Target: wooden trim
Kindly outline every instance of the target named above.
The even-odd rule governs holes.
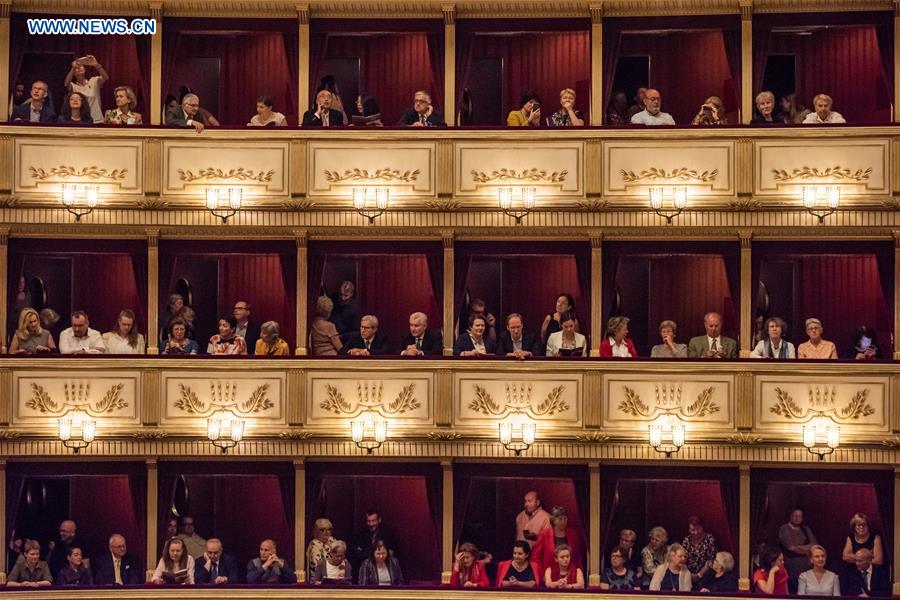
[[[745,463],[739,465],[739,557],[738,561],[740,568],[738,585],[740,591],[750,591],[752,541],[751,537],[750,510],[750,465]]]

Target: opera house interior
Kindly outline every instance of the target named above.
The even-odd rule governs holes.
[[[900,116],[900,0],[295,0],[0,0],[0,146],[0,391],[0,592],[39,598],[470,598],[491,587],[509,594],[889,596],[900,593]]]

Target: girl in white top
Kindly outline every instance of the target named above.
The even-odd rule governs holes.
[[[103,334],[102,338],[106,346],[108,354],[144,354],[146,349],[146,342],[144,336],[139,333],[135,320],[135,315],[133,311],[126,309],[120,312],[117,318],[115,330]]]
[[[166,541],[163,554],[151,578],[151,583],[157,585],[173,584],[178,585],[194,585],[194,571],[195,565],[194,558],[186,552],[183,539],[178,538],[172,538]]]
[[[778,317],[772,317],[767,320],[765,327],[768,333],[767,337],[759,342],[750,355],[751,358],[790,359],[796,358],[796,354],[794,345],[783,338],[783,334],[786,326],[784,321]]]
[[[798,580],[798,595],[835,596],[841,596],[839,578],[835,573],[825,568],[827,557],[825,548],[820,545],[811,545],[809,552],[809,556],[812,568],[800,574]]]
[[[91,117],[94,123],[102,123],[104,119],[101,106],[100,95],[102,85],[108,80],[109,76],[103,67],[92,54],[73,61],[69,72],[64,81],[65,87],[71,91],[81,93],[87,98]],[[87,66],[93,66],[99,74],[88,79],[85,74]]]
[[[568,312],[567,316],[563,316],[562,330],[552,333],[548,338],[546,352],[546,357],[555,357],[559,356],[561,350],[575,350],[577,356],[579,348],[581,356],[587,356],[587,345],[585,336],[575,331],[575,321]]]
[[[287,126],[286,118],[282,113],[272,111],[273,102],[270,96],[262,95],[257,98],[256,106],[257,114],[253,116],[247,126]]]

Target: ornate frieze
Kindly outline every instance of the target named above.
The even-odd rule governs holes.
[[[12,425],[27,427],[55,427],[57,419],[72,411],[81,411],[102,423],[118,425],[139,423],[139,372],[84,372],[67,373],[55,371],[26,372],[14,374],[13,390],[16,395]]]
[[[581,405],[583,383],[581,375],[561,375],[546,376],[530,373],[504,372],[501,376],[475,373],[455,374],[453,385],[455,392],[454,420],[459,426],[475,428],[495,436],[498,422],[514,412],[520,412],[537,422],[540,430],[555,430],[583,426],[583,411]]]
[[[246,420],[250,425],[247,431],[283,427],[287,424],[285,400],[286,371],[261,371],[255,370],[222,373],[195,371],[188,372],[162,371],[160,388],[164,395],[160,420],[161,426],[173,426],[180,430],[184,428],[205,428],[207,418],[220,413],[226,413]]]
[[[381,373],[353,372],[316,371],[307,373],[307,426],[344,434],[350,420],[367,411],[373,411],[388,420],[390,430],[408,428],[414,425],[434,426],[433,396],[434,382],[432,373]]]

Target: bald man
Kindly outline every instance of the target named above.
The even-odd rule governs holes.
[[[659,91],[652,88],[648,88],[645,93],[644,100],[644,110],[633,115],[631,119],[631,124],[637,124],[651,126],[670,125],[674,126],[675,122],[670,114],[661,111],[661,95]]]
[[[108,552],[100,554],[96,559],[93,569],[94,583],[100,585],[135,585],[143,583],[143,570],[137,562],[127,551],[127,545],[125,537],[120,534],[113,534],[108,540]]]
[[[90,568],[90,553],[88,547],[85,546],[81,538],[77,537],[77,527],[75,522],[71,520],[65,520],[59,525],[58,539],[51,541],[51,549],[47,561],[52,573],[57,573],[68,565],[67,558],[70,547],[77,547],[81,548],[85,566]]]
[[[253,559],[248,563],[246,576],[248,584],[290,584],[296,582],[296,575],[289,567],[286,561],[277,555],[277,547],[275,541],[271,539],[265,539],[260,543],[259,552],[259,557]]]
[[[195,561],[194,576],[195,584],[210,584],[217,585],[238,583],[238,567],[236,559],[232,556],[224,553],[221,541],[217,538],[210,538],[206,543],[206,549],[203,555]]]

